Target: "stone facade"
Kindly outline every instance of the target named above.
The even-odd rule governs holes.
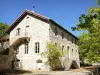
[[[9,47],[10,51],[9,54],[9,58],[10,68],[16,69],[27,70],[36,70],[40,69],[45,70],[49,70],[49,67],[44,64],[47,60],[46,58],[41,57],[41,53],[47,50],[46,47],[46,43],[49,42],[53,42],[62,47],[66,50],[66,56],[61,59],[62,61],[62,66],[67,70],[68,70],[72,67],[70,66],[73,65],[78,65],[73,67],[79,68],[80,67],[79,62],[78,45],[78,39],[76,37],[66,30],[58,25],[57,25],[51,21],[49,22],[44,21],[45,19],[45,17],[40,15],[37,15],[36,13],[29,11],[28,12],[32,13],[28,15],[26,11],[24,18],[23,16],[20,21],[17,21],[17,25],[13,28],[11,30],[9,33],[10,34],[9,43]],[[25,38],[26,40],[28,39],[24,37],[28,37],[29,39],[27,43],[23,42],[23,38],[25,42]],[[36,62],[39,60],[42,62],[40,63]],[[39,50],[39,52],[37,51],[36,53],[36,50]],[[36,16],[32,15],[35,14],[36,14]],[[39,18],[43,18],[42,20]],[[56,31],[55,33],[55,29],[57,29]],[[74,61],[74,64],[73,63]]]
[[[79,51],[78,46],[78,40],[70,34],[65,31],[59,27],[57,26],[53,23],[51,23],[50,28],[50,41],[54,42],[55,43],[58,45],[59,45],[64,48],[62,49],[65,50],[66,50],[66,54],[64,58],[63,56],[63,60],[62,64],[63,62],[63,67],[67,69],[65,70],[69,70],[71,67],[73,61],[77,62],[75,63],[77,64],[74,64],[76,68],[79,68],[80,66],[79,60],[79,56],[78,49]],[[55,35],[55,29],[57,29],[57,35]],[[68,49],[69,46],[69,51]]]
[[[17,57],[20,61],[22,67],[21,68],[21,69],[26,70],[31,70],[38,69],[37,63],[35,62],[39,59],[42,59],[40,53],[44,51],[45,49],[46,51],[46,44],[45,44],[49,39],[49,24],[38,19],[29,15],[26,15],[23,19],[10,33],[10,45],[14,44],[12,43],[13,41],[11,40],[17,41],[15,40],[21,37],[26,35],[24,34],[27,33],[29,38],[30,38],[29,44],[27,45],[29,45],[28,54],[25,54],[25,44],[23,44],[20,46],[19,47],[19,51],[17,55],[16,55]],[[40,51],[39,53],[35,53],[35,43],[38,42],[40,43]],[[20,28],[20,35],[16,35],[17,28]],[[26,32],[26,26],[29,26],[29,28]],[[44,64],[42,67],[44,68]],[[45,62],[44,59],[43,62]],[[29,17],[28,19],[26,18]]]

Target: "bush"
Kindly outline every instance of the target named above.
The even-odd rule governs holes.
[[[60,47],[61,46],[57,47],[55,44],[51,43],[47,43],[47,51],[42,53],[42,57],[43,56],[47,57],[48,61],[47,59],[46,65],[49,65],[52,71],[53,70],[57,70],[61,69],[61,63],[60,59],[63,55],[64,57],[64,51],[63,53]]]

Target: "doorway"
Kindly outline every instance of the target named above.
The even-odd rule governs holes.
[[[12,69],[17,70],[21,69],[21,65],[20,60],[13,60],[12,63]]]

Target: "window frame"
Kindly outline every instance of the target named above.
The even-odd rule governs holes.
[[[35,42],[35,53],[40,53],[40,43],[39,42]]]
[[[21,28],[17,28],[16,36],[17,34],[17,36],[20,35]]]
[[[26,37],[29,33],[29,31],[27,31],[27,28],[31,27],[28,25],[25,27],[25,35]]]
[[[25,54],[28,54],[29,50],[29,44],[27,42],[25,45]]]

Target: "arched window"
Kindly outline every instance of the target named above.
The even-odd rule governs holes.
[[[70,60],[70,48],[71,47],[67,46],[67,55]]]

